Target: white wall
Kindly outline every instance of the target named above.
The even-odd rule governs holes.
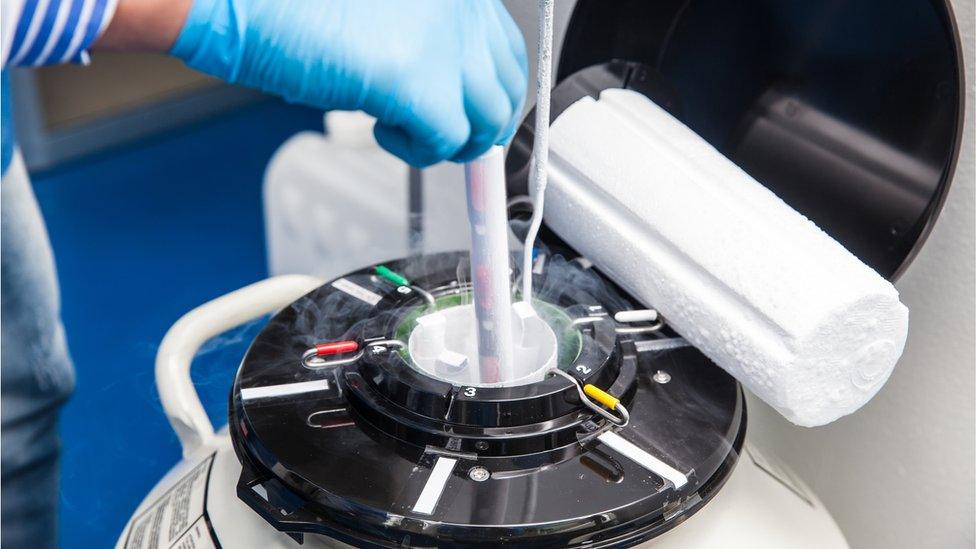
[[[878,396],[858,412],[820,429],[803,429],[792,426],[755,398],[750,400],[750,437],[781,456],[809,483],[830,510],[854,549],[960,548],[974,546],[976,435],[976,374],[974,299],[976,288],[974,281],[974,213],[976,206],[974,199],[974,121],[976,78],[974,74],[974,8],[972,0],[953,1],[957,21],[962,30],[967,86],[967,109],[962,150],[945,207],[923,249],[896,285],[910,311],[910,331],[906,351],[892,376]]]

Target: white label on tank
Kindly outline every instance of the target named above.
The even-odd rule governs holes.
[[[354,283],[344,278],[340,278],[331,284],[333,287],[374,306],[383,298],[383,297]]]
[[[457,459],[440,456],[437,459],[425,485],[413,508],[414,512],[428,515],[432,514],[443,491],[457,462]]]
[[[298,394],[330,390],[330,382],[326,379],[311,381],[241,389],[240,394],[244,401],[294,395]]]
[[[212,549],[218,546],[213,539],[206,512],[206,492],[211,468],[214,456],[210,456],[187,473],[144,511],[132,520],[125,545],[125,549]]]

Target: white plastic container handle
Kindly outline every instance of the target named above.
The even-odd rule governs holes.
[[[164,411],[181,444],[184,458],[214,438],[214,429],[201,403],[190,376],[190,368],[195,354],[207,340],[234,327],[282,308],[325,282],[317,278],[303,275],[282,275],[255,283],[205,303],[182,316],[166,333],[157,352],[155,368],[156,383]]]

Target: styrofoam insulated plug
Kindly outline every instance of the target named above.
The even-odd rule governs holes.
[[[598,100],[587,95],[563,111],[551,126],[549,181],[545,214],[546,225],[642,303],[653,306],[675,331],[791,421],[801,426],[821,426],[858,409],[874,396],[888,378],[904,348],[908,327],[908,309],[901,303],[896,289],[842,246],[646,96],[630,90],[610,89],[601,92]]]

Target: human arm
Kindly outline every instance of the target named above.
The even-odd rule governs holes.
[[[526,52],[521,34],[499,0],[192,0],[121,0],[116,14],[95,49],[168,51],[192,67],[232,82],[283,96],[287,100],[329,110],[361,110],[377,118],[374,133],[380,145],[413,165],[424,166],[446,159],[464,161],[475,157],[493,144],[507,141],[514,130],[523,105],[526,82]]]

